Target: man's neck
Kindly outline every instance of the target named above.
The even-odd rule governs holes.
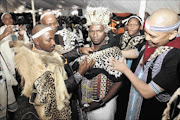
[[[44,53],[50,53],[48,52],[38,48],[34,45],[33,46],[33,51],[38,51]]]
[[[93,46],[93,51],[98,51],[102,46],[107,44],[107,41],[104,40],[101,44],[95,45],[93,44],[92,48]]]

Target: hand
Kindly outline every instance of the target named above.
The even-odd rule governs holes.
[[[124,59],[123,57],[120,61],[115,59],[116,58],[111,57],[108,59],[108,63],[107,64],[113,67],[108,70],[116,70],[121,72],[124,73],[128,67],[127,66],[125,63]]]
[[[83,60],[79,66],[78,70],[79,74],[83,75],[86,71],[87,71],[94,65],[95,61],[92,59],[91,59],[88,64],[87,59],[85,56],[84,62]]]
[[[19,26],[20,30],[19,32],[18,32],[20,36],[23,36],[24,34],[24,29],[22,25]]]
[[[101,107],[99,102],[93,101],[87,104],[89,104],[88,108],[86,105],[86,107],[82,107],[82,110],[86,112],[87,112],[97,109]]]
[[[13,31],[12,30],[12,26],[10,24],[8,27],[7,25],[3,33],[4,37],[5,37],[12,33]]]
[[[82,54],[90,55],[90,52],[93,52],[92,48],[88,47],[81,47],[80,49],[79,47],[79,52]]]

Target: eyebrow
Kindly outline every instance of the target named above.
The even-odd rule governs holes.
[[[143,31],[152,37],[158,37],[154,35],[153,35],[150,33],[149,33],[145,30]]]

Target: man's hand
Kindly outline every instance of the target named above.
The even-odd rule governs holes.
[[[23,36],[24,34],[24,29],[22,25],[20,25],[19,28],[20,30],[18,32],[20,36]]]
[[[108,70],[116,70],[121,72],[124,73],[128,67],[127,66],[125,63],[124,59],[123,57],[120,61],[115,59],[116,58],[110,57],[108,60],[108,65],[112,66],[113,67]]]
[[[10,25],[11,26],[6,26],[4,32],[2,34],[3,38],[2,39],[7,36],[13,32],[12,30],[12,26]]]
[[[82,47],[80,48],[79,49],[79,53],[83,54],[90,55],[90,52],[93,52],[92,48],[88,47]]]
[[[101,107],[99,102],[93,101],[87,104],[89,105],[87,106],[82,107],[82,110],[86,112],[87,112],[97,109]]]
[[[95,62],[92,58],[89,62],[88,64],[87,59],[85,56],[84,62],[83,60],[79,66],[79,69],[78,70],[79,74],[83,75],[86,71],[88,71],[94,64]]]

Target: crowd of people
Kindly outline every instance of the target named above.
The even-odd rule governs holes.
[[[17,107],[21,104],[16,101],[21,98],[21,94],[28,99],[28,104],[34,108],[34,112],[38,115],[38,119],[45,120],[159,120],[180,119],[180,98],[179,94],[180,80],[180,37],[178,37],[178,29],[180,26],[180,17],[172,10],[164,8],[156,11],[147,17],[143,18],[145,23],[139,16],[132,14],[128,19],[124,25],[124,32],[120,34],[115,34],[109,26],[110,20],[112,13],[108,8],[102,7],[87,7],[85,15],[81,18],[77,16],[70,17],[66,22],[62,21],[63,17],[59,18],[55,17],[54,13],[49,10],[42,12],[36,26],[27,28],[22,25],[18,25],[13,20],[13,16],[9,13],[3,13],[1,16],[2,25],[0,29],[0,120],[15,120],[15,114],[17,110],[22,111],[25,110]],[[25,119],[24,115],[19,117],[18,120]],[[22,93],[16,93],[17,89]]]

